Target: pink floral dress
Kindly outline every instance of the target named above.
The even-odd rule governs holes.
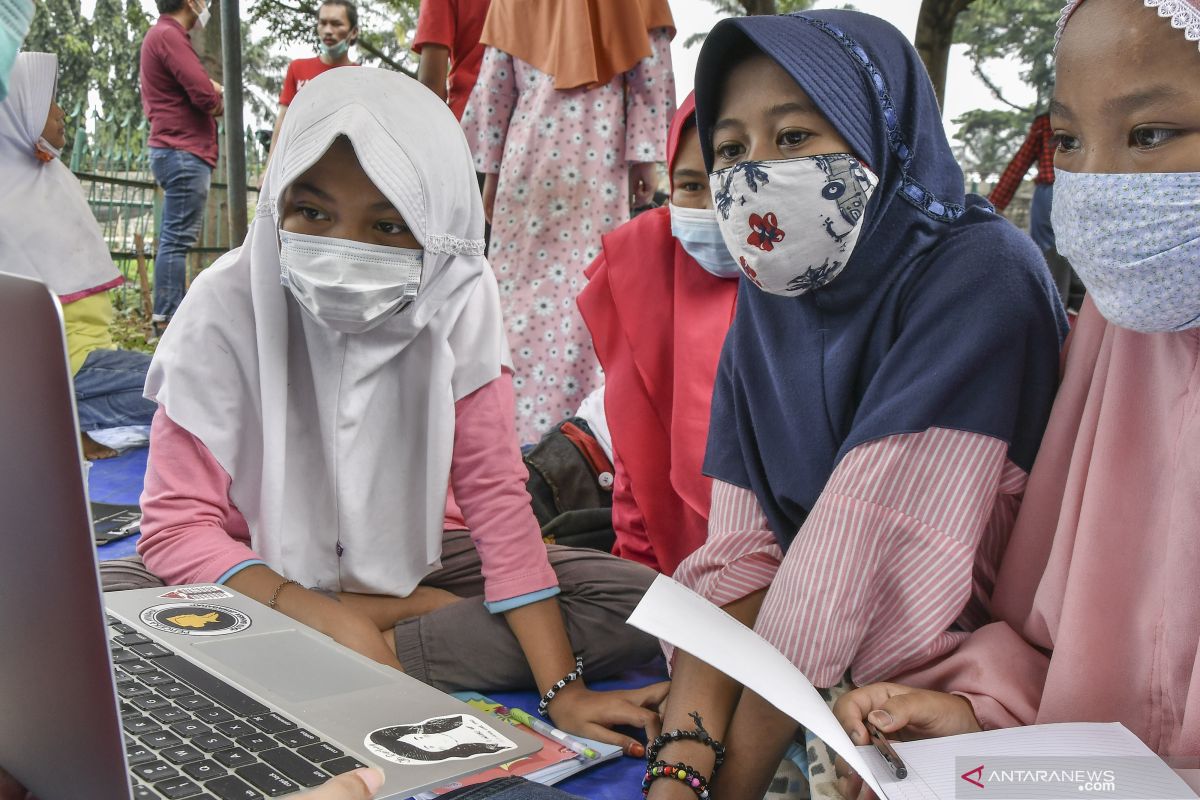
[[[479,78],[462,120],[478,172],[499,174],[489,255],[499,283],[509,341],[516,369],[517,427],[522,442],[536,441],[555,424],[574,413],[583,399],[601,382],[599,366],[574,300],[586,281],[583,272],[599,252],[601,236],[628,220],[628,169],[631,162],[664,161],[667,131],[675,106],[668,31],[658,29],[650,34],[654,52],[631,70],[594,89],[554,90],[554,78],[499,50],[487,48]]]

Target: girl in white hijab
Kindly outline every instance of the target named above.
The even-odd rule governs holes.
[[[58,157],[66,139],[65,113],[54,101],[57,81],[57,57],[52,53],[24,52],[17,55],[10,80],[11,92],[0,105],[0,232],[0,270],[43,281],[59,299],[63,312],[85,458],[115,457],[116,452],[93,441],[86,432],[113,427],[149,424],[155,407],[142,396],[150,355],[116,348],[108,330],[114,313],[107,291],[125,281],[110,257],[108,248],[78,180]]]
[[[263,187],[255,220],[244,243],[198,277],[160,344],[146,390],[160,405],[152,433],[139,550],[149,570],[168,583],[224,582],[371,657],[447,690],[535,687],[544,694],[568,676],[576,677],[547,704],[550,716],[565,730],[624,745],[632,741],[607,729],[611,725],[654,726],[662,687],[626,692],[592,693],[578,677],[610,674],[654,657],[655,643],[622,623],[654,576],[649,570],[596,552],[544,546],[530,507],[515,434],[512,386],[495,278],[483,255],[483,213],[467,145],[451,112],[420,84],[396,73],[366,69],[328,72],[311,82],[288,111]]]

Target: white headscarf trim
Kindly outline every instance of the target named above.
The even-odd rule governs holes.
[[[451,111],[422,85],[400,74],[365,68],[328,71],[306,85],[288,110],[263,188],[258,212],[242,247],[225,255],[195,281],[162,340],[148,376],[146,395],[161,404],[170,418],[201,440],[231,477],[230,497],[248,521],[253,548],[273,569],[304,584],[328,589],[405,596],[439,563],[445,505],[454,440],[455,402],[498,377],[509,361],[496,280],[483,256],[483,210],[467,144]],[[422,283],[414,303],[373,330],[350,336],[314,322],[280,283],[278,227],[284,190],[327,151],[339,136],[348,137],[366,174],[403,216],[425,250]]]
[[[4,270],[44,282],[64,303],[118,284],[124,280],[110,257],[108,248],[78,180],[58,158],[45,163],[35,156],[36,146],[45,125],[54,96],[57,79],[57,57],[49,53],[25,52],[18,54],[11,74],[9,95],[0,105],[0,246]]]

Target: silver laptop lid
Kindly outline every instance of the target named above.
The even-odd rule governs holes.
[[[0,718],[0,764],[33,793],[42,798],[75,798],[84,786],[90,798],[124,798],[131,790],[125,762],[79,443],[61,311],[55,297],[39,282],[0,273],[0,448]]]

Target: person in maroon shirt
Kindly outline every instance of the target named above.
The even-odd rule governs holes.
[[[160,14],[156,24],[147,31],[141,47],[140,80],[143,110],[150,122],[151,169],[164,194],[162,221],[157,237],[153,322],[157,333],[165,326],[183,299],[187,251],[196,243],[218,151],[216,118],[223,113],[222,86],[208,76],[186,33],[197,24],[204,26],[209,14],[205,0],[155,0]]]
[[[420,56],[417,79],[447,101],[456,117],[461,119],[481,68],[484,48],[479,42],[490,5],[490,0],[421,0],[417,30],[412,48]]]

